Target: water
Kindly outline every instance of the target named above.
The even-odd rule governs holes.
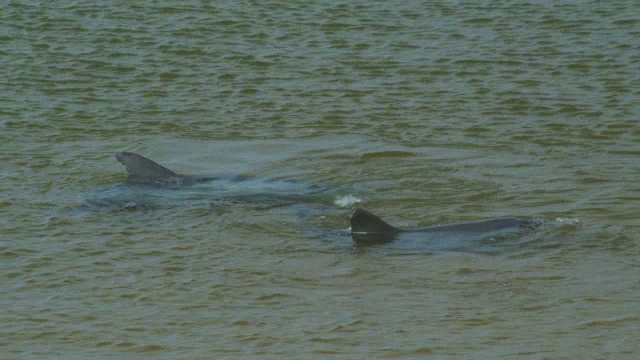
[[[631,1],[475,5],[461,2],[280,2],[152,2],[128,4],[77,2],[61,5],[25,1],[1,4],[0,145],[2,159],[0,269],[1,358],[235,358],[244,357],[623,358],[638,358],[640,331],[639,301],[640,119],[640,5]],[[347,231],[351,208],[332,204],[273,207],[195,202],[177,206],[77,214],[88,195],[125,181],[124,169],[112,155],[123,150],[141,153],[178,172],[196,174],[236,173],[337,187],[339,198],[359,198],[364,206],[400,228],[504,216],[541,217],[553,222],[520,250],[490,255],[470,252],[391,252],[382,247],[355,249]]]

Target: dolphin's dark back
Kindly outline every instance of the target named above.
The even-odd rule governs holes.
[[[392,241],[396,234],[400,232],[400,230],[392,226],[381,219],[379,217],[364,209],[358,207],[351,219],[351,231],[352,237],[355,242],[375,243],[382,243]]]
[[[125,166],[127,171],[130,176],[138,178],[162,178],[175,177],[179,175],[149,159],[137,154],[128,152],[117,152],[115,158]]]
[[[487,233],[511,228],[515,229],[533,227],[538,223],[533,221],[515,218],[497,218],[495,219],[491,219],[471,222],[434,226],[412,230],[415,232],[455,232],[478,233]]]
[[[218,177],[181,175],[174,172],[145,157],[134,153],[126,152],[118,152],[115,156],[120,163],[124,164],[129,175],[128,181],[130,183],[155,186],[155,187],[174,188],[179,188],[192,185],[198,183],[211,181],[219,179]]]
[[[527,228],[533,228],[540,224],[540,221],[514,218],[500,218],[470,222],[441,225],[415,229],[399,229],[394,227],[368,211],[360,208],[356,210],[351,220],[352,238],[358,244],[374,244],[385,243],[397,240],[421,241],[435,245],[439,248],[445,248],[454,249],[463,248],[465,244],[501,236],[518,233]]]

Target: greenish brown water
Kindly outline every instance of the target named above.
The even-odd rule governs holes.
[[[1,5],[0,130],[2,173],[0,208],[0,358],[214,358],[275,357],[402,358],[637,358],[640,352],[640,219],[640,4],[630,1],[547,4],[500,3],[490,7],[454,2],[277,2],[148,2],[144,5],[73,2],[63,6],[22,1]],[[346,232],[351,208],[306,203],[295,209],[253,207],[245,204],[192,204],[137,211],[79,212],[88,195],[124,180],[124,169],[112,155],[121,150],[140,152],[177,171],[189,173],[243,173],[337,186],[339,195],[362,198],[362,205],[396,225],[409,227],[503,216],[542,217],[549,223],[529,248],[490,256],[471,252],[406,253],[354,248]]]

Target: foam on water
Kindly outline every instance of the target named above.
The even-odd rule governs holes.
[[[554,223],[562,225],[577,225],[581,224],[581,221],[579,219],[575,218],[563,218],[559,217],[554,220]]]
[[[352,195],[347,195],[345,196],[339,196],[334,200],[334,204],[340,207],[345,208],[361,202],[362,200]]]

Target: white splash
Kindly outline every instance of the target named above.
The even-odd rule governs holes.
[[[559,217],[555,219],[555,222],[558,224],[577,225],[581,223],[579,219],[575,218],[561,218]]]
[[[359,203],[362,201],[361,199],[351,195],[347,195],[345,196],[339,196],[334,200],[334,204],[340,207],[348,207],[355,204]]]

